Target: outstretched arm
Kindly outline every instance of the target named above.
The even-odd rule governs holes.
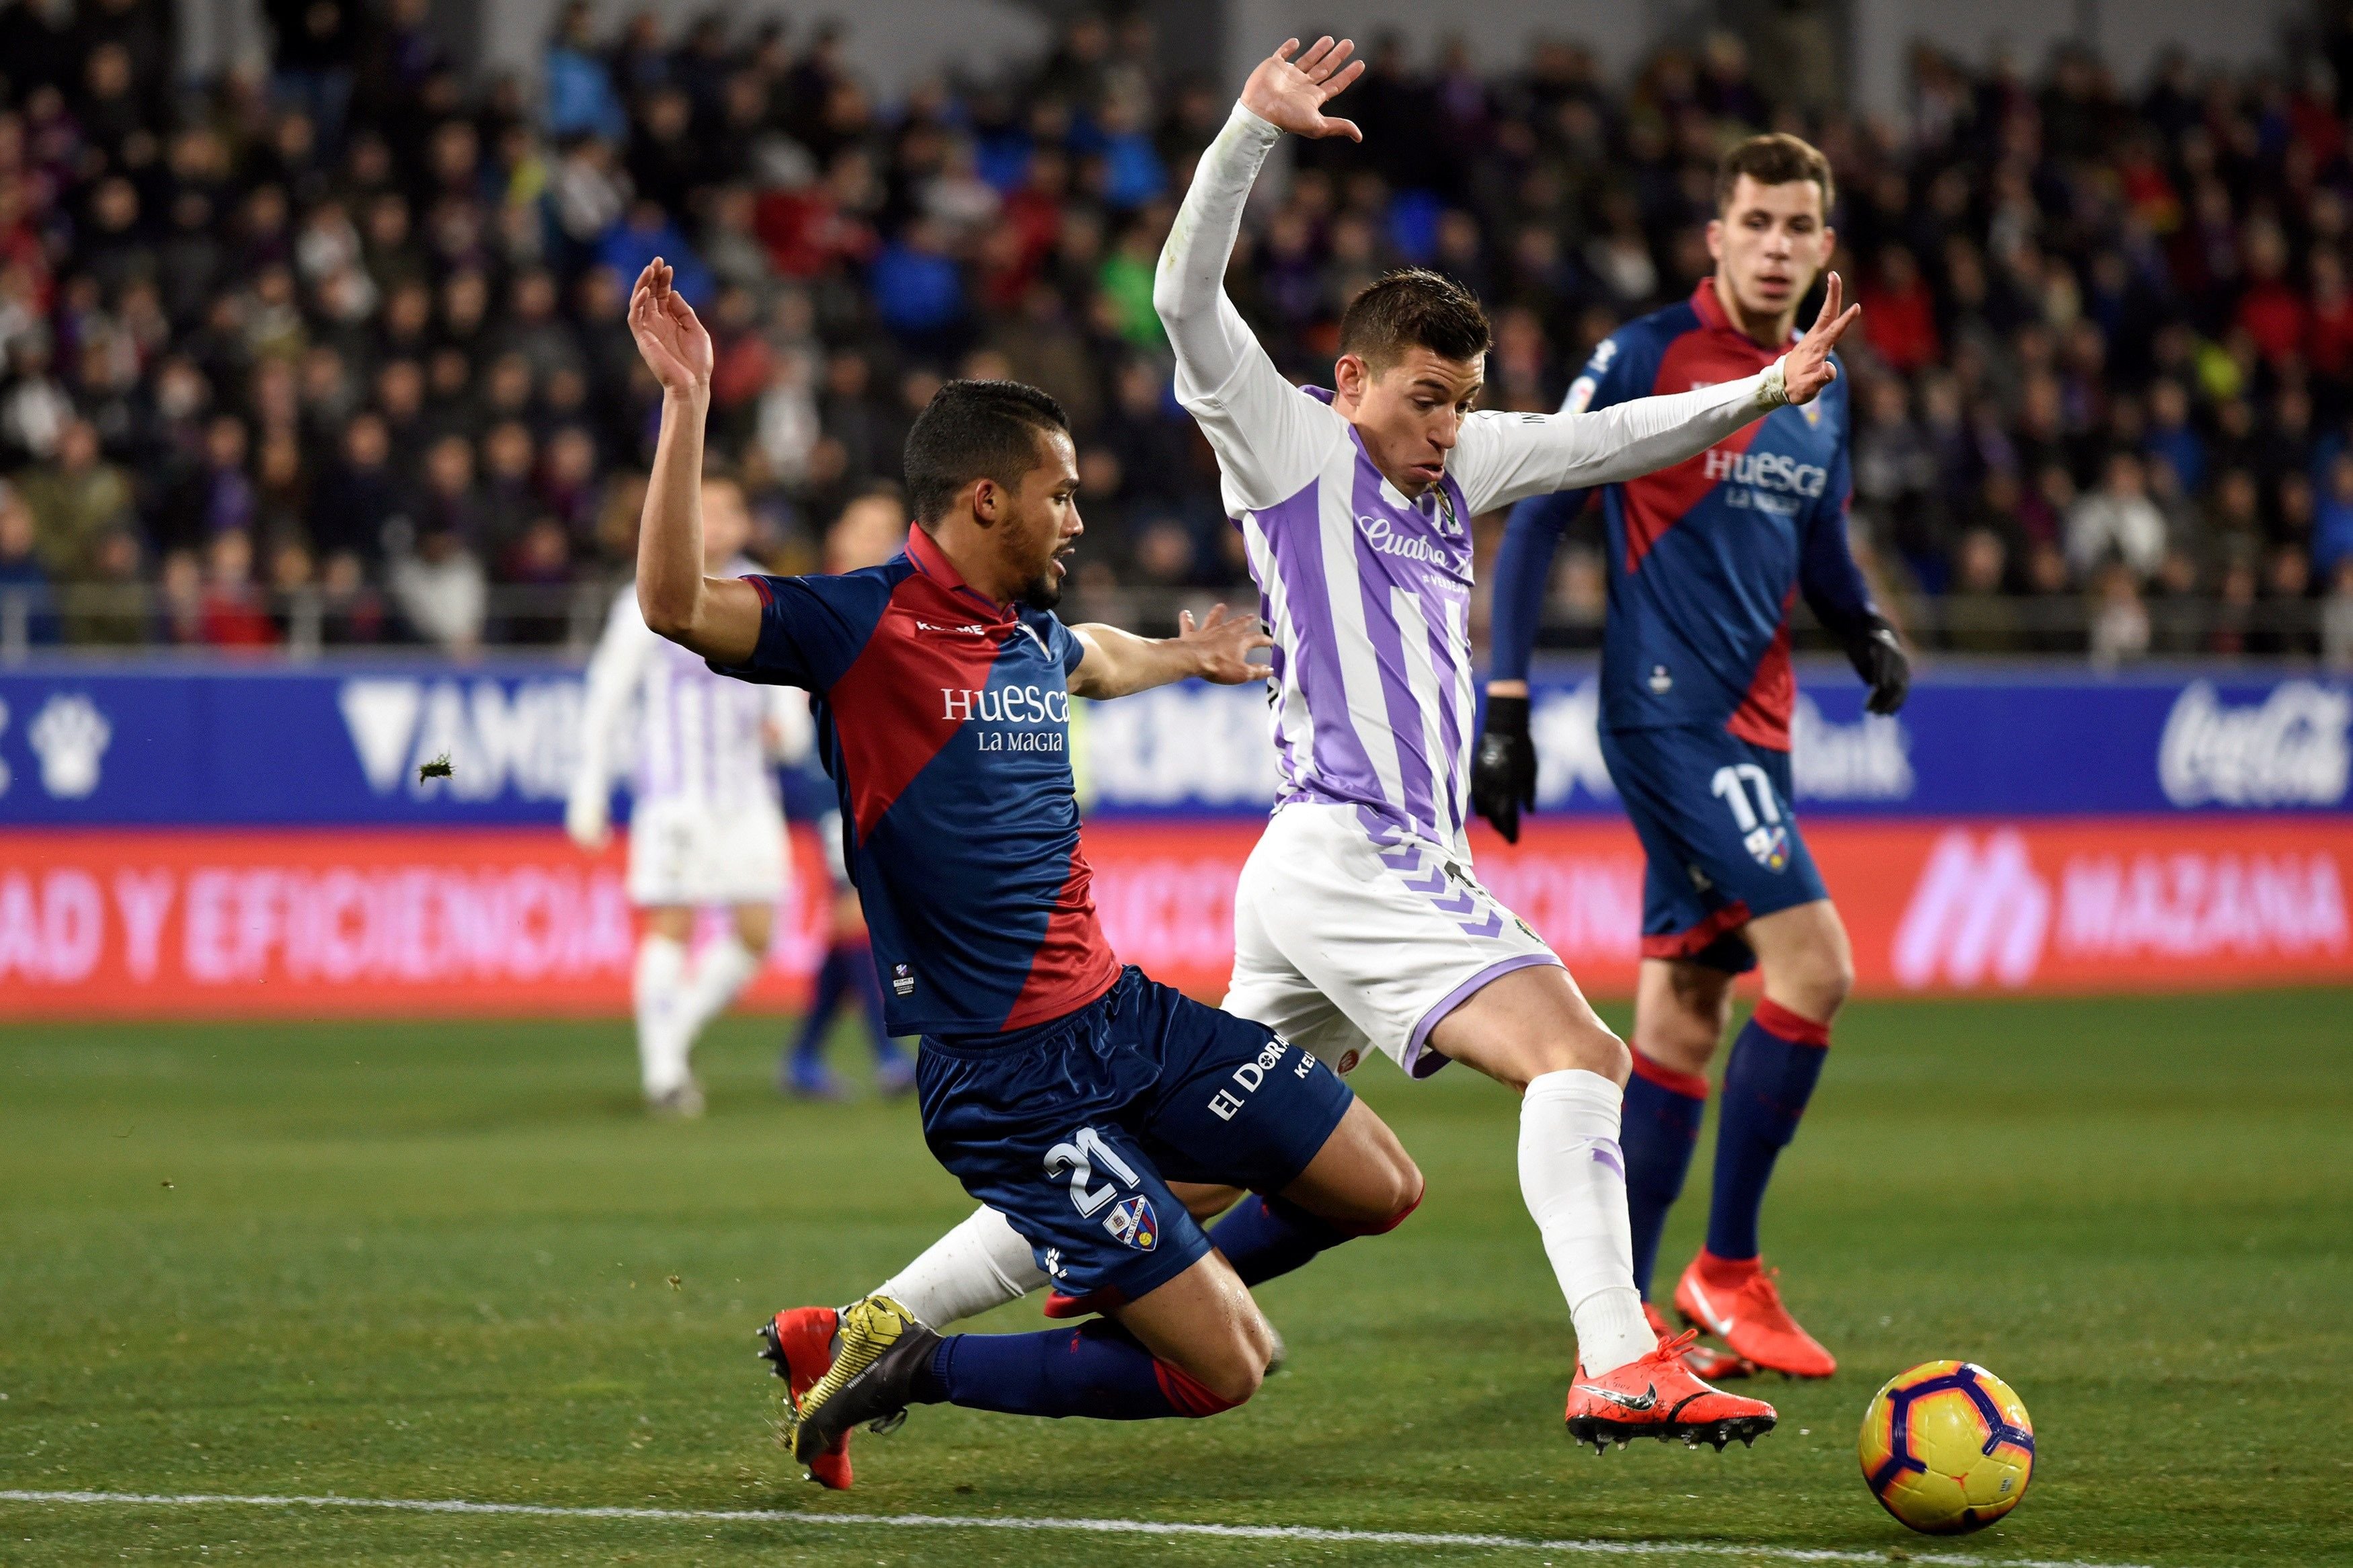
[[[1090,623],[1070,628],[1085,650],[1069,680],[1072,694],[1093,699],[1116,698],[1195,676],[1220,684],[1234,685],[1266,678],[1268,667],[1250,662],[1249,654],[1273,645],[1256,616],[1229,616],[1225,605],[1217,605],[1198,626],[1189,611],[1180,613],[1178,637],[1166,639],[1145,638],[1108,625]]]
[[[1635,399],[1590,412],[1545,415],[1479,414],[1465,422],[1455,467],[1472,514],[1535,495],[1626,481],[1691,458],[1776,408],[1811,402],[1839,374],[1831,353],[1862,307],[1842,307],[1842,283],[1836,272],[1829,274],[1824,306],[1812,329],[1779,360],[1755,376],[1678,394]]]
[[[704,575],[700,492],[713,356],[712,342],[690,306],[671,288],[671,268],[658,257],[642,270],[631,295],[628,320],[636,343],[664,391],[659,433],[640,526],[637,584],[639,606],[650,629],[716,662],[737,667],[750,659],[757,645],[763,607],[755,589],[742,580]]]
[[[1222,289],[1247,197],[1269,153],[1284,130],[1313,136],[1344,134],[1361,139],[1352,122],[1323,116],[1322,106],[1362,72],[1361,63],[1345,63],[1354,45],[1325,37],[1293,62],[1287,58],[1299,45],[1292,38],[1255,69],[1229,121],[1201,158],[1162,253],[1154,290],[1155,306],[1176,352],[1176,396],[1199,424],[1217,452],[1231,496],[1248,507],[1271,506],[1302,484],[1336,431],[1335,419],[1310,403],[1282,377]]]

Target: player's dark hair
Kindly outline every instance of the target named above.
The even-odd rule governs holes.
[[[1444,359],[1473,363],[1482,358],[1493,341],[1488,319],[1475,297],[1453,280],[1430,269],[1413,268],[1388,272],[1362,291],[1346,307],[1340,322],[1339,353],[1360,356],[1377,373],[1394,363],[1409,348],[1421,347]]]
[[[1010,380],[957,379],[942,384],[909,431],[902,455],[908,500],[917,521],[928,528],[944,516],[964,487],[985,477],[1010,489],[1041,462],[1039,437],[1055,432],[1069,435],[1070,423],[1059,401],[1038,388]]]
[[[1788,133],[1778,132],[1751,136],[1728,149],[1719,163],[1715,194],[1718,216],[1727,213],[1738,179],[1745,174],[1762,185],[1777,185],[1809,180],[1820,185],[1825,220],[1833,205],[1835,188],[1830,164],[1822,153],[1806,141]]]

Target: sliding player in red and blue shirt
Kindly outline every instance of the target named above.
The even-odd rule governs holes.
[[[1788,764],[1794,689],[1787,615],[1799,590],[1871,687],[1870,711],[1892,714],[1909,685],[1905,652],[1872,601],[1847,546],[1849,394],[1842,377],[1810,405],[1781,409],[1686,462],[1601,491],[1607,518],[1609,595],[1600,683],[1599,745],[1648,857],[1640,974],[1622,1131],[1637,1280],[1647,1296],[1667,1210],[1680,1194],[1699,1132],[1710,1064],[1729,1018],[1734,977],[1761,965],[1764,997],[1737,1038],[1725,1071],[1707,1244],[1679,1280],[1674,1301],[1687,1320],[1724,1339],[1731,1352],[1694,1352],[1700,1376],[1730,1376],[1749,1363],[1802,1376],[1829,1376],[1836,1360],[1791,1319],[1758,1255],[1757,1217],[1778,1152],[1792,1139],[1826,1055],[1831,1022],[1852,984],[1849,940],[1794,820]],[[1687,300],[1631,323],[1600,344],[1567,396],[1572,410],[1748,376],[1790,343],[1799,305],[1832,253],[1831,172],[1819,152],[1792,136],[1750,138],[1724,158],[1708,240],[1718,268]],[[1528,733],[1527,665],[1553,552],[1587,492],[1562,492],[1515,508],[1494,571],[1493,651],[1486,718],[1472,773],[1474,805],[1509,840],[1535,799],[1535,761]]]
[[[1254,620],[1211,616],[1174,640],[1147,640],[1105,626],[1066,626],[1051,612],[1081,527],[1075,453],[1061,409],[1043,393],[1008,382],[950,382],[913,425],[904,459],[915,527],[904,553],[880,566],[834,576],[705,578],[698,498],[712,345],[658,258],[637,281],[629,318],[640,352],[664,389],[661,426],[640,534],[638,588],[647,625],[739,678],[812,691],[821,756],[839,798],[847,865],[863,900],[892,1034],[923,1034],[916,1083],[927,1146],[975,1197],[1003,1214],[1060,1289],[1110,1302],[1106,1318],[1037,1334],[940,1336],[885,1295],[844,1309],[823,1374],[794,1393],[795,1456],[808,1464],[837,1458],[849,1429],[929,1402],[1025,1415],[1124,1419],[1207,1415],[1240,1405],[1260,1386],[1275,1342],[1230,1254],[1213,1246],[1168,1184],[1221,1184],[1276,1195],[1339,1237],[1389,1226],[1419,1202],[1422,1180],[1394,1135],[1331,1069],[1269,1028],[1195,1003],[1117,962],[1098,926],[1081,837],[1067,740],[1071,696],[1110,698],[1195,675],[1233,685],[1265,676],[1247,656],[1271,644]],[[780,1373],[796,1372],[775,1319],[763,1332]]]

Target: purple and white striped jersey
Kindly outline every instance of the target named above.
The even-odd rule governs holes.
[[[637,804],[682,799],[717,815],[778,801],[776,762],[807,750],[811,723],[805,696],[789,689],[755,686],[713,673],[703,658],[653,633],[645,624],[632,586],[620,590],[589,666],[578,791],[607,791],[614,776],[627,771]],[[731,563],[728,574],[760,570],[754,563]],[[782,745],[771,744],[770,725],[774,724]]]
[[[1303,800],[1361,805],[1425,838],[1453,847],[1467,822],[1466,780],[1475,724],[1469,617],[1472,580],[1469,518],[1477,514],[1454,472],[1414,500],[1386,481],[1345,419],[1324,409],[1328,435],[1312,479],[1273,506],[1236,510],[1265,619],[1277,641],[1269,687],[1280,780],[1277,805]],[[1328,392],[1286,392],[1328,404]]]
[[[1467,779],[1473,730],[1471,518],[1526,497],[1647,473],[1694,456],[1783,403],[1781,365],[1741,380],[1577,414],[1472,413],[1463,419],[1441,480],[1410,499],[1382,475],[1327,391],[1295,387],[1282,375],[1224,294],[1222,281],[1248,191],[1279,132],[1240,104],[1199,163],[1161,258],[1154,300],[1176,352],[1176,396],[1200,426],[1219,458],[1225,509],[1241,529],[1276,649],[1270,685],[1281,783],[1277,806],[1301,801],[1354,805],[1426,839],[1461,851],[1469,806]]]

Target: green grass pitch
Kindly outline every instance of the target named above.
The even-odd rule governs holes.
[[[1572,1449],[1559,1423],[1572,1348],[1565,1314],[1515,1187],[1511,1098],[1461,1068],[1418,1086],[1377,1064],[1357,1078],[1430,1175],[1427,1205],[1397,1234],[1353,1244],[1261,1292],[1293,1359],[1249,1408],[1206,1423],[1043,1423],[926,1407],[895,1437],[859,1439],[860,1489],[844,1497],[810,1487],[775,1441],[772,1396],[749,1331],[776,1305],[858,1295],[967,1209],[924,1152],[910,1104],[789,1105],[769,1092],[773,1021],[728,1020],[700,1054],[714,1111],[701,1124],[650,1123],[636,1110],[628,1036],[620,1024],[32,1026],[0,1033],[0,1489],[316,1495],[797,1511],[807,1522],[532,1518],[0,1502],[0,1563],[204,1562],[1126,1563],[1763,1562],[1750,1548],[2179,1565],[2353,1562],[2353,991],[2200,998],[1857,1005],[1844,1020],[1820,1095],[1767,1210],[1767,1245],[1794,1308],[1842,1360],[1827,1384],[1763,1383],[1782,1424],[1753,1450]],[[1979,1359],[2016,1385],[2037,1421],[2042,1455],[2030,1496],[2001,1526],[1959,1544],[1911,1537],[1879,1511],[1856,1476],[1855,1425],[1878,1383],[1910,1363],[1947,1354]],[[1192,1521],[1676,1543],[1639,1558],[1342,1542],[1113,1538],[820,1522],[840,1512]],[[1662,1258],[1668,1282],[1699,1240],[1707,1149]],[[981,1326],[1039,1327],[1026,1304]]]

